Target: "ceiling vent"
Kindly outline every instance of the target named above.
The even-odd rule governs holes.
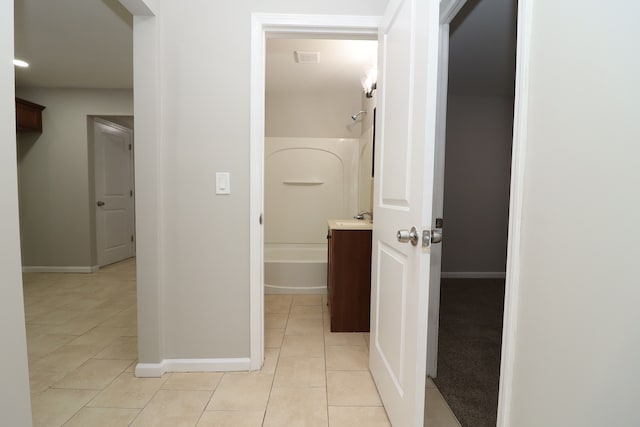
[[[320,57],[320,52],[298,51],[294,51],[295,61],[301,64],[318,64]]]

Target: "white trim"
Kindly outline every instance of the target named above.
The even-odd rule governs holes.
[[[137,363],[135,370],[135,376],[144,378],[159,377],[168,372],[224,372],[247,371],[250,369],[250,358],[221,358],[219,359],[166,359],[159,363]]]
[[[264,255],[263,228],[260,220],[263,212],[263,194],[264,190],[263,179],[264,138],[265,66],[265,38],[264,27],[268,21],[255,13],[252,17],[250,85],[250,172],[250,210],[249,214],[250,252],[250,370],[257,370],[261,368],[264,360],[264,330],[263,323],[264,291],[263,287],[264,267],[263,259]]]
[[[162,376],[165,372],[163,363],[159,363],[155,364],[151,363],[137,363],[135,370],[135,376],[141,378],[158,378]]]
[[[500,376],[497,421],[497,427],[508,427],[510,423],[510,414],[512,402],[512,390],[514,375],[514,365],[516,353],[518,309],[518,300],[520,284],[520,253],[524,190],[527,142],[527,112],[529,88],[529,71],[531,51],[531,40],[532,0],[519,0],[518,7],[516,65],[516,81],[514,105],[514,132],[513,136],[511,178],[506,277]]]
[[[254,13],[252,17],[254,25],[259,25],[259,29],[254,26],[264,38],[266,33],[274,33],[269,36],[276,35],[299,36],[309,38],[316,38],[320,35],[353,39],[358,38],[377,39],[379,25],[382,17],[374,16],[334,15],[307,15]],[[262,51],[262,55],[264,59],[264,51]]]
[[[92,266],[23,266],[22,269],[23,273],[93,273],[99,270],[100,267],[97,265]]]
[[[497,279],[506,277],[505,272],[441,272],[441,278],[464,279],[491,279],[495,278]]]
[[[110,116],[98,115],[90,115],[89,117],[95,122],[111,127],[115,128],[124,132],[130,132],[131,137],[133,137],[134,130],[128,127],[122,125],[118,123],[112,121],[107,118]],[[129,117],[135,117],[132,115],[126,115]]]
[[[444,188],[444,170],[446,139],[446,126],[448,91],[449,47],[449,22],[439,24],[438,47],[438,70],[436,100],[436,106],[434,158],[434,166],[432,204],[432,222],[435,226],[433,218],[442,218],[443,212]],[[442,247],[440,246],[431,251],[431,267],[429,277],[428,315],[430,320],[427,327],[427,374],[433,378],[437,377],[438,356],[439,317],[440,303],[440,278],[442,278],[441,262],[442,258]],[[449,9],[459,3],[463,4],[465,0],[452,0],[448,5]],[[444,4],[440,3],[440,14],[442,17]]]
[[[263,279],[263,259],[264,255],[263,228],[259,223],[263,208],[264,185],[263,185],[265,93],[265,42],[267,34],[291,36],[295,34],[310,38],[329,35],[333,37],[377,39],[379,25],[382,17],[370,16],[261,14],[256,12],[252,17],[250,93],[250,207],[249,217],[250,245],[250,370],[259,370],[262,366],[264,355],[264,338],[263,315],[264,294]]]
[[[142,0],[118,0],[133,16],[155,16],[155,12],[153,10],[150,6],[148,1]]]
[[[441,0],[440,5],[440,25],[447,25],[451,23],[451,22],[466,3],[467,0]]]

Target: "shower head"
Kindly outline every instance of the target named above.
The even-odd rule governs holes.
[[[351,119],[354,121],[356,121],[361,114],[366,114],[368,113],[364,110],[362,110],[357,113],[351,116]]]

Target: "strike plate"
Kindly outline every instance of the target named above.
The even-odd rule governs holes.
[[[431,234],[430,230],[423,230],[422,235],[422,247],[429,247],[431,243]]]

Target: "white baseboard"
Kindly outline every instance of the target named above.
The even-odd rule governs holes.
[[[441,272],[441,278],[449,278],[472,279],[480,279],[505,278],[505,272]]]
[[[99,270],[99,266],[95,265],[96,266],[23,266],[22,269],[23,273],[93,273]]]
[[[171,372],[223,372],[246,371],[250,371],[250,358],[245,358],[202,359],[166,359],[159,363],[154,364],[138,363],[135,369],[135,373],[136,377],[161,377],[164,373]]]
[[[135,376],[145,378],[158,378],[162,376],[165,372],[163,365],[163,363],[152,364],[144,363],[137,363],[135,370]]]

